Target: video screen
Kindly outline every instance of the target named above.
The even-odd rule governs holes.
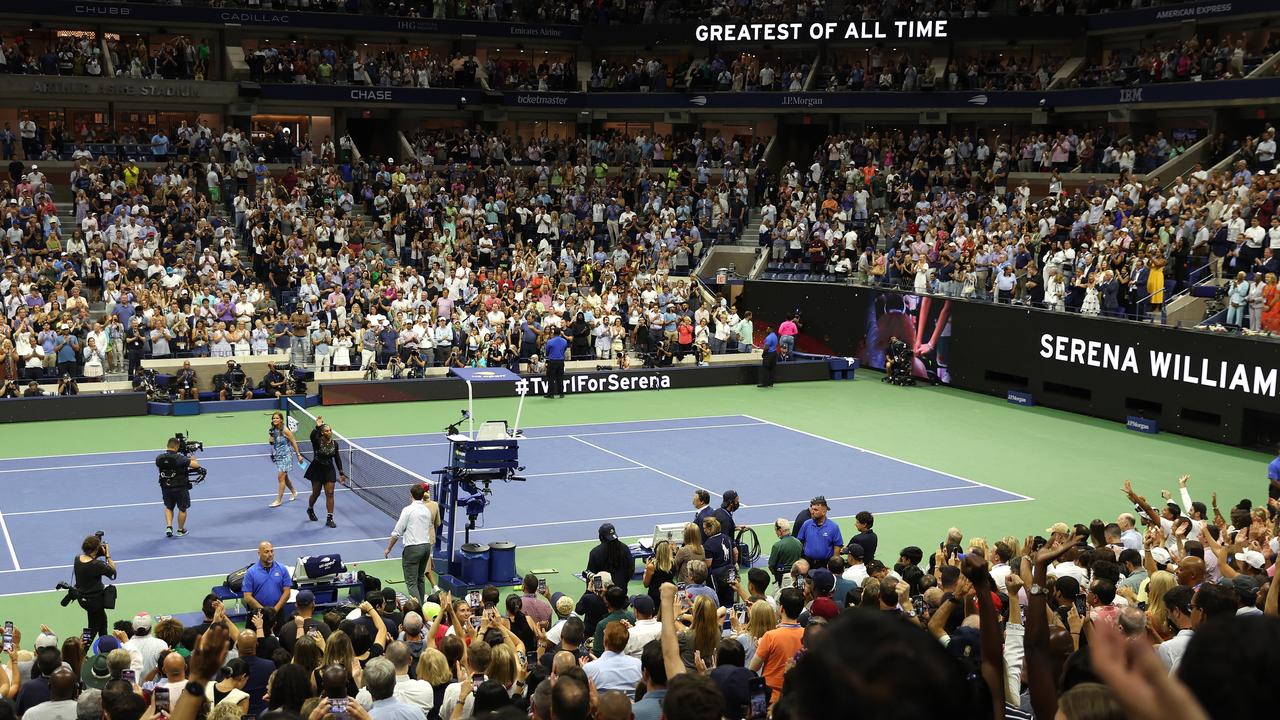
[[[885,369],[885,355],[891,341],[895,337],[906,343],[913,353],[913,376],[932,383],[950,384],[949,360],[952,300],[890,291],[873,291],[871,295],[865,320],[866,331],[861,343],[859,355],[862,366],[881,370]]]

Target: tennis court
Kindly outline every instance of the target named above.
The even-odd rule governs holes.
[[[767,523],[778,517],[794,517],[814,494],[825,494],[839,515],[862,509],[883,513],[988,505],[1031,500],[1026,496],[746,414],[530,427],[520,447],[527,482],[496,485],[481,527],[471,533],[479,541],[510,540],[525,548],[594,539],[600,522],[613,522],[624,539],[649,534],[656,523],[680,522],[692,516],[691,497],[695,489],[739,491],[743,506],[734,516],[739,525]],[[69,551],[85,536],[102,529],[124,578],[143,582],[216,575],[253,562],[259,540],[272,541],[279,561],[291,565],[296,556],[339,552],[348,563],[381,558],[393,521],[351,490],[339,488],[334,530],[306,519],[308,484],[296,468],[291,477],[302,492],[298,500],[271,510],[276,484],[264,434],[262,443],[210,447],[198,457],[209,470],[208,479],[193,490],[187,537],[166,539],[154,464],[155,450],[0,459],[0,532],[0,596],[44,591],[70,576]],[[441,433],[354,438],[360,447],[424,477],[446,463],[448,444]],[[377,485],[375,471],[358,480],[374,493],[404,492],[403,474],[395,484]]]

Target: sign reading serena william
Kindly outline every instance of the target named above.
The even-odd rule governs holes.
[[[813,42],[859,40],[902,40],[948,38],[948,20],[932,20],[868,21],[862,20],[847,22],[782,23],[710,23],[697,25],[694,38],[699,42]]]

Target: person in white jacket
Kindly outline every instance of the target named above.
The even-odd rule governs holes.
[[[1065,286],[1060,272],[1056,269],[1050,269],[1047,274],[1045,282],[1045,287],[1044,300],[1046,307],[1060,312],[1064,310],[1064,296]]]

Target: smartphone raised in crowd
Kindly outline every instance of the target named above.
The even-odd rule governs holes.
[[[170,710],[170,703],[169,688],[165,686],[154,687],[153,694],[156,714],[168,714]]]
[[[477,590],[467,592],[466,599],[468,605],[473,608],[477,608],[481,606],[481,593]]]
[[[329,698],[329,704],[330,714],[340,716],[345,716],[349,699],[346,696],[341,698]]]
[[[538,581],[538,592],[545,592],[547,589],[547,582],[545,578],[540,578]]]
[[[594,575],[591,580],[591,585],[593,592],[600,592],[604,590],[603,582],[603,578],[598,575]]]
[[[315,628],[315,624],[314,620],[310,618],[305,618],[303,625],[304,634],[310,634]]]
[[[745,720],[766,720],[768,712],[768,689],[762,677],[755,677],[750,679],[748,686],[749,698],[748,712]]]
[[[82,631],[81,639],[85,655],[90,655],[89,650],[94,638],[94,633],[92,629],[88,628],[84,628]]]
[[[733,610],[740,624],[745,623],[746,621],[748,609],[746,603],[739,602],[734,604]]]
[[[3,627],[3,651],[8,653],[13,651],[14,625],[12,621],[5,621]]]
[[[121,679],[127,681],[132,684],[136,684],[136,672],[131,669],[125,669],[121,671]]]

